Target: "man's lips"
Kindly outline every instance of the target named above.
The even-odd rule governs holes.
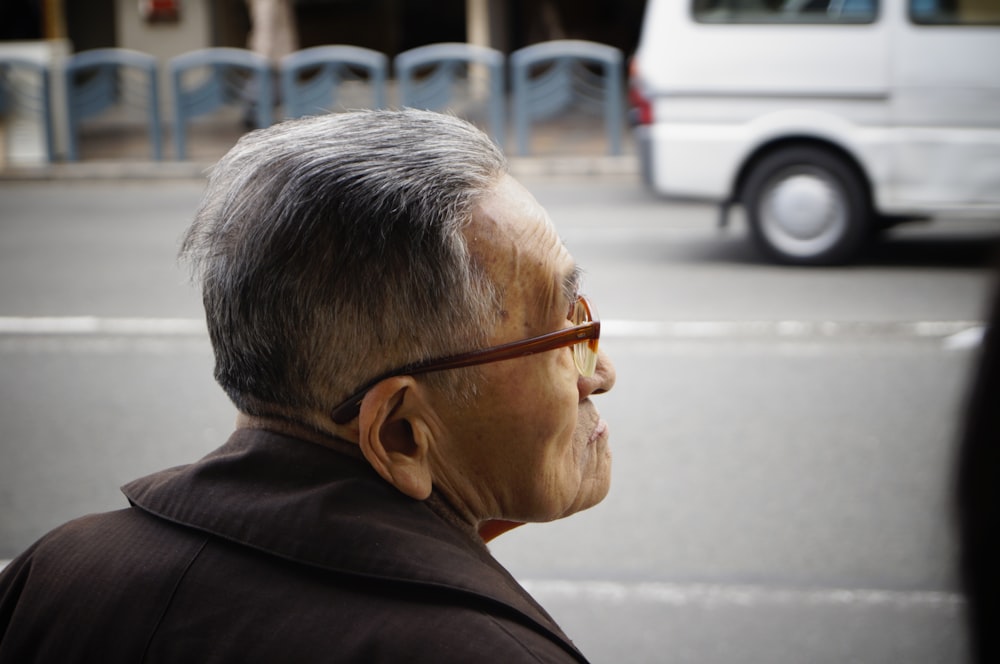
[[[594,427],[588,440],[588,445],[592,444],[607,434],[608,428],[607,422],[603,419],[599,419]]]

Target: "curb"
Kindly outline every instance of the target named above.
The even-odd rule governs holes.
[[[550,157],[508,157],[510,173],[516,177],[535,176],[612,176],[623,175],[639,177],[639,163],[636,155],[622,155],[620,156],[586,157],[578,156]]]
[[[214,162],[208,161],[93,161],[80,163],[62,163],[12,167],[0,170],[0,181],[111,180],[204,179]],[[512,157],[508,159],[511,174],[518,177],[563,176],[639,176],[639,164],[634,155],[592,157],[578,156],[548,157]]]
[[[0,181],[96,180],[138,180],[161,179],[203,179],[212,163],[196,161],[183,162],[177,161],[168,162],[138,161],[105,161],[101,162],[47,164],[36,166],[11,167],[0,171]]]

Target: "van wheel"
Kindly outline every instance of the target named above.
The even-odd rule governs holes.
[[[752,238],[757,247],[771,259],[781,263],[804,265],[824,265],[844,263],[854,258],[869,236],[867,229],[871,215],[866,186],[854,169],[843,159],[828,151],[806,146],[781,149],[766,156],[751,169],[743,188],[741,198],[748,217]]]

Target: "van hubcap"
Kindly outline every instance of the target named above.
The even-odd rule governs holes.
[[[829,183],[813,175],[799,174],[785,179],[772,188],[767,197],[764,204],[763,216],[776,231],[798,240],[810,240],[818,237],[835,225],[843,215],[843,206],[836,193]]]

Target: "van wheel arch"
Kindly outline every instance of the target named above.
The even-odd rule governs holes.
[[[761,147],[743,166],[734,189],[734,201],[741,203],[746,213],[753,242],[764,255],[779,263],[803,265],[825,265],[845,263],[853,259],[880,227],[873,211],[870,182],[857,162],[850,154],[834,145],[817,140],[784,140]]]

